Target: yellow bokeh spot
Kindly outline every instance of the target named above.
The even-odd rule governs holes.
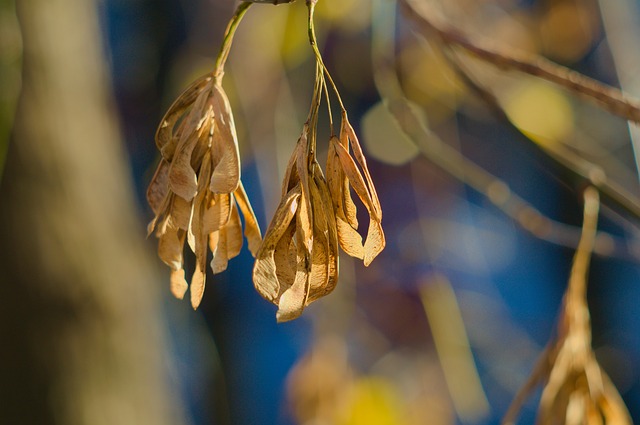
[[[547,83],[535,81],[537,82],[527,82],[518,86],[508,95],[504,104],[505,111],[513,124],[529,137],[542,145],[551,145],[562,141],[573,130],[574,122],[573,109],[566,96],[559,90]]]
[[[282,57],[288,67],[295,67],[311,56],[311,51],[307,34],[307,9],[303,3],[295,3],[288,6],[288,15],[286,19],[285,29],[282,42]]]
[[[425,107],[431,123],[436,124],[450,117],[457,108],[465,92],[465,87],[459,81],[455,73],[440,54],[419,44],[405,47],[399,56],[402,83],[409,99],[414,102]]]
[[[404,425],[403,416],[403,407],[400,396],[393,384],[383,378],[371,377],[365,377],[356,381],[352,389],[350,400],[347,404],[344,412],[344,416],[337,422],[341,425]]]
[[[327,21],[336,26],[342,31],[355,33],[363,31],[369,25],[371,13],[369,0],[342,0],[338,1],[325,1],[317,3],[316,12],[316,16],[320,19]]]

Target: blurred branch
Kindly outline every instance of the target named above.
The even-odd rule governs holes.
[[[530,55],[518,50],[493,47],[472,40],[463,33],[447,24],[443,19],[436,17],[434,12],[427,2],[421,2],[419,11],[414,0],[398,0],[405,15],[412,20],[421,33],[426,36],[435,34],[448,46],[459,47],[483,61],[503,69],[512,69],[538,77],[557,84],[577,95],[595,102],[602,108],[612,113],[628,120],[640,123],[640,100],[631,97],[617,89],[550,61],[540,56]],[[475,39],[480,38],[474,34]]]
[[[555,64],[540,57],[528,57],[520,53],[512,52],[502,52],[478,45],[456,30],[442,23],[435,24],[436,19],[422,11],[418,12],[411,3],[413,0],[399,0],[404,12],[414,21],[425,36],[436,34],[447,48],[460,47],[485,61],[497,66],[515,69],[549,80],[598,102],[604,109],[628,119],[636,121],[640,118],[640,106],[636,100],[631,100],[619,90],[606,86],[580,74]],[[572,175],[582,181],[598,187],[607,203],[616,205],[634,217],[640,219],[640,200],[613,182],[609,181],[601,167],[591,163],[560,147],[544,148],[532,142],[533,146]],[[529,140],[510,120],[493,94],[476,81],[463,67],[452,53],[446,55],[460,77],[492,110],[500,119],[509,124],[511,128]]]
[[[544,147],[534,142],[527,136],[511,121],[494,95],[486,88],[481,85],[465,68],[452,50],[446,48],[442,51],[454,70],[464,83],[483,101],[488,105],[491,110],[498,118],[509,126],[511,130],[519,134],[547,158],[584,184],[589,184],[598,188],[603,196],[603,200],[609,204],[616,205],[634,217],[640,218],[640,200],[614,182],[610,181],[602,168],[580,157],[559,145],[549,145]]]
[[[374,4],[373,37],[372,54],[375,83],[381,96],[386,100],[386,106],[401,128],[417,146],[423,156],[448,174],[484,196],[508,217],[523,229],[538,238],[557,245],[575,248],[580,238],[581,229],[550,219],[512,191],[507,184],[468,159],[457,150],[445,143],[425,125],[414,108],[408,102],[392,66],[394,62],[392,36],[394,32],[391,17],[392,13],[382,0],[376,0]],[[640,261],[639,250],[630,247],[628,242],[600,230],[597,236],[593,252],[603,256],[612,256]],[[478,95],[495,108],[495,112],[502,117],[504,113],[493,96],[479,86],[452,62],[453,67]]]
[[[507,184],[465,157],[455,149],[442,141],[425,126],[405,99],[397,98],[388,102],[387,106],[403,130],[420,150],[421,154],[450,175],[483,195],[507,216],[523,229],[538,238],[560,246],[575,248],[580,238],[580,228],[572,226],[550,219],[512,191]],[[599,230],[593,252],[605,256],[611,256],[640,261],[638,250],[630,247],[628,242]]]
[[[420,298],[430,326],[434,343],[447,385],[456,411],[463,423],[475,423],[487,417],[491,410],[476,367],[460,309],[454,292],[449,281],[444,275],[436,274],[420,286]]]

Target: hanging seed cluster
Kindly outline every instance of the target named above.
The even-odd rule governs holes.
[[[177,99],[164,116],[156,133],[156,144],[163,157],[147,191],[148,201],[155,214],[147,230],[157,236],[159,257],[171,268],[170,287],[175,297],[182,298],[189,287],[193,309],[199,306],[204,292],[208,251],[214,255],[210,265],[214,274],[226,269],[228,261],[239,254],[243,241],[240,213],[244,216],[244,233],[250,250],[256,259],[253,271],[254,286],[263,297],[278,306],[277,321],[287,321],[299,317],[306,306],[332,291],[338,280],[338,248],[369,265],[385,246],[381,207],[360,145],[338,92],[317,48],[313,23],[315,1],[309,1],[309,36],[316,60],[314,93],[309,115],[290,159],[282,186],[282,197],[263,239],[254,213],[241,181],[241,164],[233,116],[228,99],[221,84],[226,60],[236,27],[251,3],[241,3],[230,23],[214,71],[196,81]],[[316,156],[318,114],[323,98],[327,106],[331,130],[325,176]],[[352,190],[369,213],[368,232],[363,242]],[[183,256],[185,241],[197,260],[189,285],[185,277]],[[339,101],[341,120],[338,133],[334,132],[330,93]]]

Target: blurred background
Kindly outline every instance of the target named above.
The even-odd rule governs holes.
[[[316,9],[319,45],[361,139],[382,204],[387,247],[369,267],[342,256],[336,292],[308,307],[300,320],[276,325],[275,308],[256,293],[251,282],[252,257],[245,248],[222,275],[210,276],[201,307],[194,313],[188,302],[173,299],[168,291],[169,271],[156,257],[156,239],[144,237],[152,214],[144,195],[159,158],[153,138],[164,111],[192,80],[211,70],[235,2],[230,0],[24,0],[3,0],[0,5],[0,350],[0,422],[10,424],[437,424],[497,424],[531,371],[539,354],[554,334],[582,217],[581,182],[541,152],[549,148],[601,166],[613,181],[636,197],[639,189],[634,148],[636,128],[542,80],[490,66],[462,55],[461,61],[498,99],[514,126],[501,122],[451,68],[437,40],[417,34],[392,0],[320,0]],[[305,3],[301,0],[287,5],[254,4],[239,27],[223,81],[235,115],[243,167],[243,181],[264,232],[277,205],[283,171],[306,118],[313,87],[314,64],[307,38]],[[474,40],[493,40],[522,51],[538,54],[639,96],[640,3],[632,0],[452,0],[426,2]],[[612,248],[594,256],[588,285],[595,355],[620,392],[635,422],[640,421],[640,312],[638,217],[605,203],[599,224]],[[502,182],[483,193],[438,149],[425,149],[407,136],[387,106],[400,98],[419,118],[426,131],[423,142],[464,156]],[[514,220],[491,200],[507,192],[524,201]],[[539,390],[520,414],[522,424],[534,423]],[[329,133],[325,116],[319,126],[319,158],[322,163]]]

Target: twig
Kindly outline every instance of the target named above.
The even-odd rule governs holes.
[[[581,229],[548,218],[526,201],[510,190],[507,184],[467,158],[458,151],[441,140],[425,126],[408,103],[393,68],[394,57],[392,44],[388,42],[388,38],[394,31],[392,24],[389,28],[380,28],[393,12],[389,7],[382,8],[382,2],[378,0],[374,5],[374,11],[378,10],[374,20],[372,55],[375,84],[382,97],[387,100],[386,105],[402,130],[418,148],[423,156],[448,174],[481,194],[524,230],[542,240],[561,246],[575,248],[580,238]],[[611,256],[636,261],[640,260],[638,252],[630,248],[626,242],[607,233],[599,231],[593,252],[603,256]],[[473,80],[469,80],[472,89],[476,89],[477,94],[491,105],[500,117],[506,116],[491,93],[481,89]],[[464,80],[466,75],[454,65],[453,67]],[[520,132],[514,125],[514,130]]]
[[[547,217],[519,196],[511,191],[508,185],[465,157],[455,149],[443,142],[423,125],[410,106],[402,99],[393,99],[387,106],[401,128],[418,147],[422,155],[444,171],[484,196],[523,229],[538,238],[560,246],[575,248],[580,238],[580,228],[564,224]],[[598,232],[593,253],[604,256],[611,256],[636,261],[640,260],[638,253],[630,249],[625,242],[605,232]]]
[[[405,15],[414,22],[418,30],[426,36],[436,34],[446,45],[459,47],[472,54],[478,58],[497,67],[517,70],[546,80],[557,84],[582,97],[593,101],[609,112],[636,123],[640,123],[640,100],[632,97],[613,87],[604,84],[577,72],[557,64],[539,56],[531,55],[511,49],[497,48],[471,40],[463,33],[445,23],[440,22],[427,11],[428,5],[421,3],[422,7],[419,11],[412,0],[398,0]]]
[[[543,147],[535,143],[514,124],[502,108],[495,96],[486,88],[481,85],[461,63],[453,51],[444,49],[443,53],[454,71],[458,76],[480,99],[486,103],[497,118],[504,122],[515,132],[531,143],[533,147],[558,166],[569,173],[572,177],[578,179],[582,184],[586,183],[595,186],[600,190],[605,202],[611,205],[615,205],[640,220],[640,200],[614,182],[610,181],[601,167],[586,160],[559,146],[549,146]]]
[[[412,4],[412,0],[399,0],[405,14],[416,23],[423,34],[427,36],[435,33],[446,47],[461,47],[481,59],[496,66],[516,69],[548,80],[570,89],[575,93],[598,101],[603,108],[630,120],[640,121],[640,102],[630,99],[619,90],[606,86],[596,81],[540,57],[531,57],[514,51],[504,52],[488,48],[471,41],[459,31],[443,23],[436,23],[436,19],[422,11],[417,11]],[[608,180],[602,168],[574,155],[566,149],[548,147],[544,148],[532,142],[533,146],[545,156],[581,181],[595,186],[600,190],[605,202],[615,205],[640,220],[640,201],[615,183]],[[465,70],[454,54],[448,53],[445,49],[445,56],[463,81],[489,106],[497,117],[510,125],[511,129],[517,132],[530,141],[510,120],[493,94],[474,79],[469,72]]]

